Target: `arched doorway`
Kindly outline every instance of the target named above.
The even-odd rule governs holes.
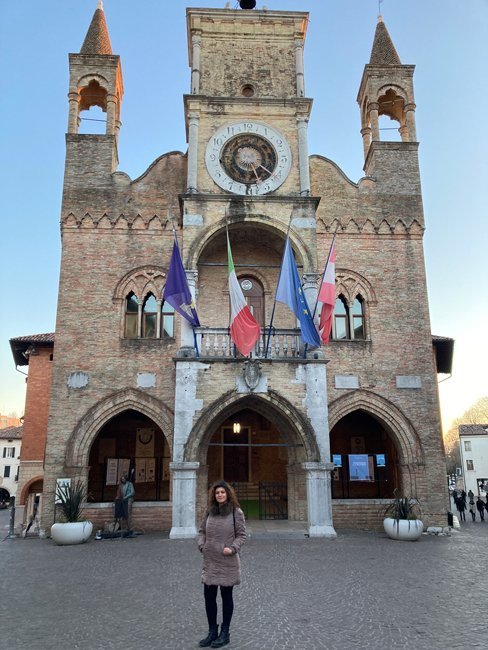
[[[170,449],[167,441],[161,429],[151,418],[134,409],[128,409],[113,417],[103,425],[91,446],[89,458],[88,492],[92,501],[99,502],[111,502],[115,498],[120,477],[124,474],[129,475],[135,486],[135,501],[168,501],[170,492],[170,477],[169,473]]]
[[[390,433],[385,425],[364,410],[358,409],[342,417],[335,425],[330,433],[331,457],[335,467],[332,477],[332,498],[337,499],[366,499],[391,498],[394,492],[400,485],[399,455]]]
[[[244,296],[252,314],[260,326],[264,328],[265,322],[265,313],[264,290],[263,286],[257,278],[247,275],[243,276],[239,275],[238,280]]]
[[[247,407],[236,412],[216,427],[208,445],[207,460],[209,485],[222,477],[234,486],[243,511],[248,519],[288,519],[288,452],[289,444],[281,434],[279,428],[267,417]]]
[[[8,504],[10,500],[10,495],[9,491],[3,488],[0,488],[0,507],[6,507]]]

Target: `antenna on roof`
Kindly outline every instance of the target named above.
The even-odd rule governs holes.
[[[378,0],[378,21],[382,21],[381,9],[381,5],[383,1],[384,0]]]

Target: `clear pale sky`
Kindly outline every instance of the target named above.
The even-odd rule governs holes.
[[[439,384],[444,427],[478,398],[488,394],[487,222],[488,146],[487,112],[488,100],[488,0],[384,0],[380,9],[402,63],[415,64],[416,117],[426,225],[424,244],[433,333],[456,339],[453,377]],[[0,413],[23,412],[26,379],[16,371],[8,342],[13,337],[54,331],[60,258],[59,222],[68,109],[68,53],[79,51],[97,4],[95,0],[0,0],[0,77],[2,85],[0,108],[1,224]],[[186,37],[185,6],[224,8],[225,0],[105,0],[104,5],[113,51],[121,56],[125,90],[119,147],[120,169],[136,179],[159,155],[172,150],[186,151],[182,95],[190,89]],[[307,96],[315,98],[309,129],[309,151],[333,159],[355,183],[364,173],[359,111],[356,98],[364,65],[369,61],[378,12],[378,0],[258,0],[258,9],[310,11],[305,57]]]

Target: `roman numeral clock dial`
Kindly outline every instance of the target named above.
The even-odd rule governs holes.
[[[270,126],[256,122],[240,122],[223,126],[214,133],[206,147],[205,160],[209,174],[219,187],[233,193],[243,195],[262,195],[276,190],[286,179],[290,171],[292,159],[289,145],[283,135]]]

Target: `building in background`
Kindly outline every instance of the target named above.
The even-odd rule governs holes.
[[[18,473],[18,482],[16,502],[15,523],[16,532],[20,532],[32,515],[36,498],[38,502],[38,511],[42,513],[42,500],[44,473],[45,448],[47,433],[48,414],[50,404],[51,376],[54,342],[54,333],[15,337],[9,341],[16,368],[28,368],[25,409],[24,409],[22,445]]]
[[[359,84],[358,98],[365,176],[354,183],[327,156],[308,156],[307,128],[313,101],[306,96],[303,57],[309,15],[305,12],[191,8],[187,12],[190,88],[183,101],[188,150],[160,155],[137,180],[118,170],[118,147],[124,86],[120,56],[113,53],[103,9],[97,8],[80,52],[69,56],[69,108],[65,174],[61,214],[62,256],[54,358],[52,334],[12,340],[16,364],[29,363],[29,389],[35,361],[45,378],[38,394],[44,402],[36,448],[21,462],[22,500],[43,482],[43,528],[53,523],[56,479],[64,477],[86,480],[92,500],[87,513],[97,526],[112,517],[111,505],[121,473],[130,473],[136,488],[132,522],[148,530],[170,529],[173,538],[194,536],[210,482],[222,477],[235,485],[248,518],[279,518],[301,523],[309,536],[335,536],[335,527],[378,527],[380,504],[398,491],[421,499],[426,524],[444,525],[448,501],[437,389],[437,372],[450,372],[453,347],[431,334],[423,254],[424,219],[418,157],[412,65],[402,63],[382,19],[378,23],[369,60]],[[330,345],[317,350],[304,348],[294,313],[274,299],[285,242],[289,236],[307,300],[313,309],[332,238],[336,234],[336,300]],[[247,303],[261,329],[261,337],[248,359],[237,355],[229,337],[229,299],[226,231],[231,242],[237,277]],[[202,325],[193,329],[163,299],[175,227],[188,280]],[[94,105],[106,112],[106,133],[79,133],[80,121]],[[384,140],[379,123],[385,115],[398,124],[397,138]],[[23,433],[27,438],[29,393]]]
[[[459,433],[462,469],[464,480],[464,488],[467,493],[470,489],[477,496],[487,497],[488,491],[488,424],[478,424],[474,425],[459,425]]]
[[[0,429],[0,506],[4,506],[9,504],[12,497],[16,497],[18,484],[18,477],[20,456],[22,440],[22,426],[12,426]]]
[[[0,414],[0,430],[9,427],[18,427],[22,424],[20,419],[16,417],[13,417]]]

